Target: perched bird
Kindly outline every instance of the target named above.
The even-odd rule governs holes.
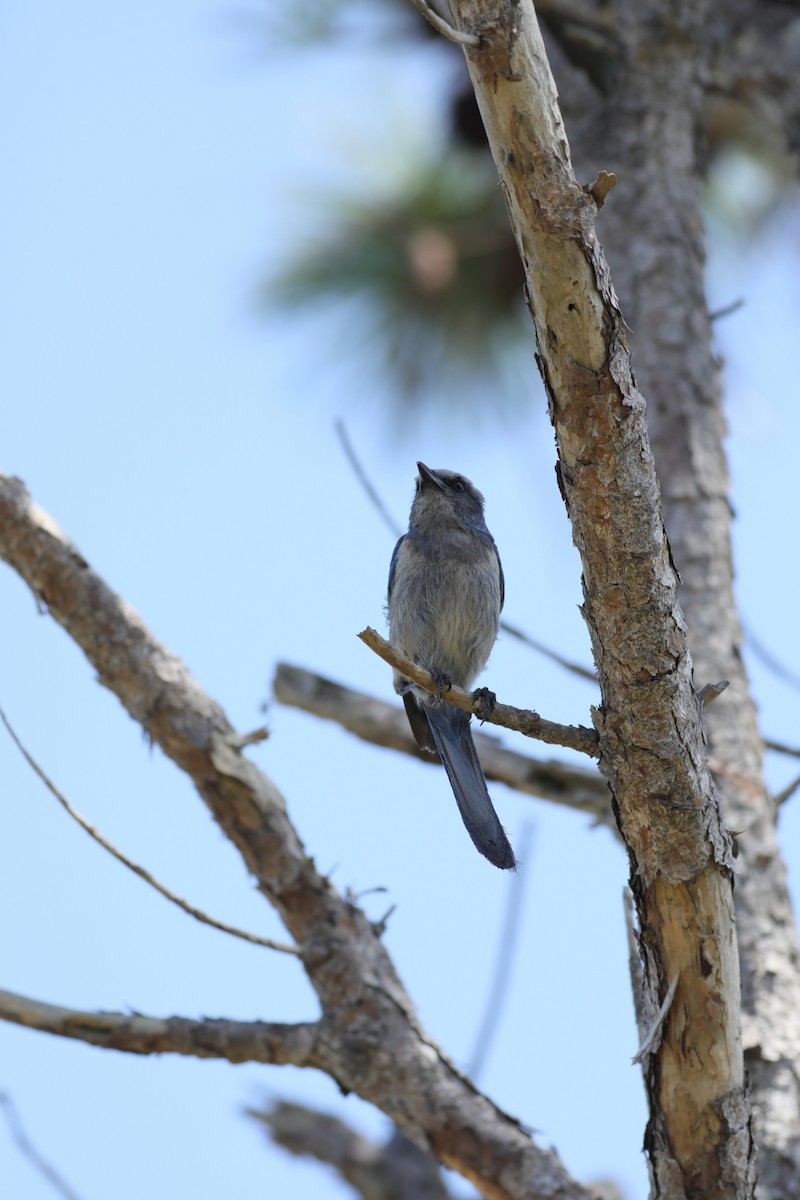
[[[443,689],[452,684],[468,690],[486,663],[497,636],[500,614],[504,599],[504,579],[497,548],[484,520],[484,498],[467,477],[448,470],[432,470],[420,461],[408,532],[399,539],[391,560],[388,590],[388,614],[391,645],[439,678]],[[471,715],[426,692],[395,671],[394,688],[402,697],[418,748],[439,754],[447,773],[465,826],[478,851],[498,868],[515,868],[515,856],[493,807],[470,731]]]

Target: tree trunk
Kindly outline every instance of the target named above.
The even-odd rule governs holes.
[[[623,348],[624,334],[586,198],[574,184],[568,150],[531,4],[454,3],[457,27],[482,39],[465,53],[525,267],[529,298],[557,440],[561,486],[583,562],[585,609],[601,680],[603,703],[596,722],[601,739],[601,766],[609,780],[631,861],[631,883],[637,903],[647,1008],[658,1029],[643,1060],[651,1116],[646,1141],[655,1196],[753,1196],[754,1177],[740,1033],[739,974],[725,838],[717,823],[716,795],[707,778],[701,714],[694,706],[691,665],[660,517],[660,504],[640,402]],[[702,63],[692,50],[707,13],[696,6],[652,4],[624,34],[639,51],[639,69],[615,95],[616,113],[605,112],[608,129],[637,130],[619,169],[632,160],[665,195],[644,214],[649,196],[637,178],[632,181],[642,238],[626,211],[625,285],[634,279],[656,317],[647,384],[661,380],[654,406],[659,451],[675,446],[675,425],[685,434],[665,469],[671,510],[688,513],[687,532],[701,528],[700,546],[679,542],[698,562],[687,596],[692,626],[701,628],[697,610],[716,623],[716,636],[699,661],[702,684],[729,674],[732,694],[719,713],[735,712],[747,739],[735,761],[747,766],[746,790],[761,785],[757,735],[741,667],[732,664],[738,633],[732,601],[727,496],[718,391],[702,284],[696,141]],[[659,276],[678,243],[685,257],[669,274],[683,285],[675,295]]]
[[[650,0],[617,26],[623,49],[614,87],[607,100],[584,105],[577,122],[587,173],[602,167],[617,172],[620,180],[599,222],[628,326],[636,377],[648,401],[648,426],[661,487],[665,521],[681,582],[679,596],[687,622],[697,687],[726,678],[730,685],[707,711],[710,763],[728,827],[739,834],[734,893],[742,978],[743,1044],[754,1110],[760,1196],[773,1200],[800,1198],[800,955],[783,862],[777,844],[775,807],[767,794],[762,769],[762,744],[741,652],[742,636],[735,603],[730,533],[731,513],[718,362],[712,350],[712,329],[704,291],[705,253],[700,208],[704,171],[705,80],[713,47],[709,5]]]

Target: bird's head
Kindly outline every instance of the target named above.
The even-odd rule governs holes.
[[[469,479],[460,473],[444,469],[432,469],[418,461],[418,475],[416,483],[416,491],[411,513],[412,525],[423,528],[438,525],[463,525],[482,531],[486,529],[484,518],[484,499],[481,493]]]

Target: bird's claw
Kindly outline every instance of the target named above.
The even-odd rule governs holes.
[[[475,690],[472,694],[472,699],[475,706],[475,714],[479,721],[485,721],[490,717],[496,705],[496,694],[486,687]]]
[[[442,702],[444,692],[449,691],[452,687],[452,679],[446,673],[434,668],[429,671],[436,686],[435,700],[438,705]]]

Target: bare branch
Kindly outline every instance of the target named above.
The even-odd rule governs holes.
[[[346,426],[341,419],[337,419],[334,424],[334,429],[344,453],[355,475],[371,502],[394,537],[398,538],[402,531],[367,475],[357,455],[347,432]]]
[[[779,792],[772,797],[772,801],[776,808],[779,808],[791,798],[800,786],[800,776],[798,776]]]
[[[744,297],[740,297],[721,307],[708,313],[710,322],[715,322],[733,314],[745,305]]]
[[[224,1059],[232,1063],[256,1062],[303,1067],[320,1067],[320,1059],[316,1047],[320,1032],[319,1023],[282,1024],[258,1021],[246,1022],[212,1018],[190,1019],[180,1017],[158,1018],[135,1014],[79,1010],[50,1004],[0,988],[0,1019],[32,1029],[106,1048],[142,1055],[168,1053],[201,1058]]]
[[[729,680],[721,680],[715,683],[704,685],[697,694],[703,706],[707,706],[715,700],[729,687]]]
[[[768,750],[788,756],[800,758],[800,747],[791,746],[787,744],[770,739],[764,739],[764,747]]]
[[[323,1010],[324,1035],[317,1039],[312,1060],[301,1026],[294,1043],[280,1044],[281,1028],[267,1025],[266,1044],[260,1045],[252,1024],[202,1022],[175,1026],[176,1019],[135,1027],[141,1053],[149,1045],[180,1053],[184,1036],[187,1053],[245,1061],[260,1052],[263,1061],[293,1061],[325,1070],[336,1082],[384,1111],[408,1137],[425,1139],[438,1159],[499,1200],[527,1200],[531,1195],[562,1200],[589,1200],[586,1190],[569,1178],[554,1152],[539,1148],[515,1121],[474,1088],[419,1025],[415,1010],[374,927],[359,908],[340,895],[305,852],[277,787],[237,750],[235,735],[222,709],[208,697],[183,664],[153,637],[140,618],[94,571],[49,516],[34,504],[21,481],[0,475],[0,557],[9,562],[85,652],[103,685],[111,689],[157,745],[191,777],[198,791],[291,931]],[[0,1017],[70,1036],[107,1046],[127,1040],[118,1016],[79,1013],[73,1022],[70,1011],[10,1002],[3,1009],[0,995]],[[236,1031],[242,1034],[237,1059]]]
[[[495,701],[491,706],[486,705],[479,691],[477,695],[452,685],[446,692],[447,702],[478,717],[482,721],[496,724],[535,739],[573,749],[595,758],[599,754],[597,734],[594,730],[580,726],[564,726],[544,719],[535,712],[516,708]],[[404,676],[434,695],[438,694],[441,685],[430,673],[401,654],[372,628],[368,627],[357,635],[375,653]]]
[[[532,638],[522,630],[505,620],[501,620],[500,625],[501,630],[533,649],[543,656],[555,662],[568,671],[587,681],[592,683],[596,686],[598,682],[596,672],[578,663],[572,661],[538,641]]]
[[[241,750],[251,745],[259,744],[268,739],[269,733],[265,727],[258,727],[250,731],[239,733],[231,733],[227,739],[230,746],[235,749]]]
[[[11,1096],[5,1092],[0,1092],[0,1105],[4,1109],[11,1136],[21,1154],[64,1200],[80,1200],[79,1196],[64,1179],[60,1173],[47,1161],[30,1140],[26,1132],[19,1114]]]
[[[76,810],[50,779],[22,743],[10,724],[4,711],[0,706],[0,719],[17,747],[32,769],[73,820],[101,846],[116,859],[172,903],[200,922],[242,940],[287,954],[298,955],[297,947],[244,931],[214,918],[192,905],[162,884],[147,870],[134,862],[116,847]],[[248,735],[252,741],[254,735]]]
[[[279,703],[297,708],[323,719],[333,721],[364,741],[405,753],[432,767],[439,766],[433,757],[420,751],[411,735],[405,710],[294,665],[278,663],[273,681],[274,694]],[[513,789],[583,813],[617,833],[608,785],[596,769],[570,765],[557,760],[538,760],[506,748],[493,736],[477,731],[474,738],[487,779],[504,784]]]
[[[371,1141],[338,1118],[303,1105],[280,1101],[266,1109],[247,1108],[245,1113],[267,1128],[272,1141],[294,1155],[311,1158],[329,1165],[366,1200],[447,1200],[450,1195],[444,1184],[436,1160],[397,1131],[383,1146]]]
[[[594,200],[598,208],[602,208],[609,193],[616,186],[617,178],[615,174],[602,169],[590,184],[585,185],[584,189]]]

